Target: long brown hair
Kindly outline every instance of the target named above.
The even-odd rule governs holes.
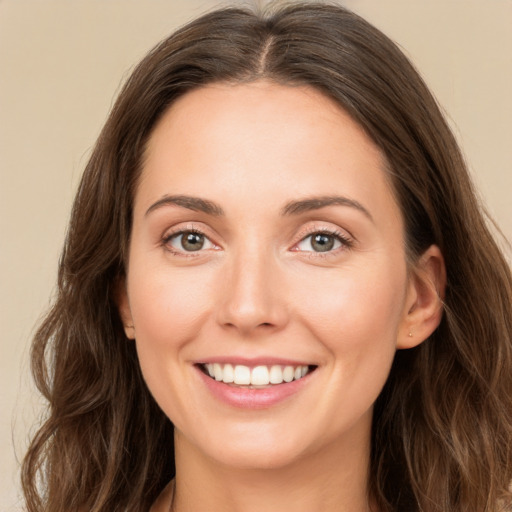
[[[431,338],[413,350],[397,351],[389,379],[374,408],[369,492],[381,511],[466,512],[495,512],[511,505],[508,489],[512,479],[512,283],[510,269],[488,229],[459,150],[434,98],[410,63],[389,39],[355,14],[335,5],[302,2],[259,13],[237,8],[214,11],[185,26],[151,51],[135,70],[121,92],[91,156],[79,188],[60,265],[56,301],[33,339],[32,362],[36,384],[49,403],[48,416],[35,436],[23,464],[22,479],[29,512],[86,510],[91,512],[146,511],[173,474],[173,426],[157,406],[141,377],[134,344],[126,338],[115,306],[115,284],[123,274],[131,228],[132,204],[145,145],[157,120],[177,96],[211,82],[241,83],[263,78],[283,84],[313,86],[334,100],[363,127],[387,158],[390,179],[405,221],[408,258],[414,262],[430,244],[438,244],[445,257],[448,278],[443,321]]]

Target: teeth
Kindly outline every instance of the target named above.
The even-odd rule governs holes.
[[[291,366],[285,366],[283,372],[283,380],[288,383],[292,381],[294,377],[294,368]]]
[[[265,366],[258,366],[253,368],[251,372],[251,385],[269,385],[269,369]]]
[[[240,365],[236,365],[234,371],[234,384],[247,385],[251,383],[251,371],[249,367]]]
[[[234,370],[232,365],[230,364],[225,364],[223,370],[223,379],[222,379],[224,383],[230,383],[234,382]]]
[[[269,380],[271,384],[281,384],[283,381],[282,369],[281,366],[280,366],[275,365],[271,367],[270,372]]]
[[[252,368],[242,365],[238,365],[234,366],[230,364],[209,363],[204,366],[208,374],[217,381],[222,381],[225,383],[233,383],[237,385],[267,386],[273,384],[281,384],[284,382],[288,383],[302,378],[309,373],[309,368],[307,365],[295,366],[286,366],[274,365],[270,367],[261,365]]]
[[[224,380],[223,379],[223,371],[221,366],[220,365],[220,364],[215,363],[213,366],[214,376],[215,380],[220,381]]]

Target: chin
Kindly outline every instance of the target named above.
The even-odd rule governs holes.
[[[282,428],[277,429],[266,426],[261,426],[256,428],[253,424],[252,427],[240,426],[236,429],[230,428],[230,432],[220,437],[216,435],[204,436],[200,438],[184,440],[178,433],[176,441],[177,445],[182,443],[195,445],[195,451],[201,457],[205,456],[221,466],[242,470],[258,470],[281,469],[295,463],[303,457],[311,443],[302,435],[298,432],[293,436],[288,432],[284,433]]]
[[[276,470],[283,469],[297,463],[304,454],[300,448],[280,445],[276,442],[270,445],[253,442],[242,445],[235,449],[222,450],[222,453],[215,453],[215,458],[220,463],[231,468],[237,468],[241,470]]]

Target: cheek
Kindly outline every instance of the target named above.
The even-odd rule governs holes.
[[[171,272],[163,266],[159,271],[136,272],[137,267],[133,264],[134,271],[129,277],[129,288],[130,304],[136,335],[136,344],[139,363],[145,380],[152,394],[168,416],[179,422],[179,413],[187,404],[180,405],[183,395],[177,384],[186,380],[183,363],[187,358],[187,347],[197,336],[207,318],[211,316],[211,306],[213,302],[208,291],[211,287],[205,282],[206,276],[202,276],[200,271],[193,278],[175,269]]]
[[[137,336],[151,343],[163,343],[167,344],[190,338],[201,323],[202,318],[209,313],[212,302],[209,298],[209,286],[203,271],[198,271],[191,277],[190,272],[182,271],[163,271],[144,272],[137,274],[130,275],[129,286],[130,305]]]
[[[320,281],[303,280],[302,300],[296,305],[302,309],[301,316],[308,326],[333,354],[343,355],[343,363],[353,362],[354,366],[364,360],[371,364],[376,364],[380,356],[386,356],[387,360],[395,351],[398,329],[402,316],[405,298],[406,282],[406,266],[399,261],[395,266],[378,264],[353,265],[333,270]]]
[[[139,362],[144,378],[154,398],[167,415],[178,425],[183,422],[183,412],[188,410],[186,386],[189,377],[186,373],[187,347],[200,333],[207,318],[211,317],[211,309],[213,302],[210,291],[214,288],[208,284],[206,275],[198,269],[193,278],[187,272],[174,269],[170,271],[165,265],[151,271],[145,266],[132,265],[133,271],[128,277],[130,304],[136,335],[136,345]]]
[[[333,427],[333,436],[337,431],[336,426],[354,421],[363,415],[371,408],[386,382],[396,350],[397,335],[405,300],[406,276],[405,265],[395,269],[388,268],[386,273],[377,267],[351,268],[338,269],[335,276],[325,280],[322,287],[309,285],[305,290],[302,317],[308,328],[329,352],[326,368],[332,385],[326,389],[326,394],[316,404]],[[331,407],[332,403],[343,404],[343,408]],[[351,416],[347,419],[344,411],[351,411]]]

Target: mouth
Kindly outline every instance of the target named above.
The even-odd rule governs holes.
[[[250,389],[266,388],[276,386],[301,380],[316,369],[316,365],[260,365],[251,367],[239,364],[235,365],[218,363],[201,363],[197,365],[203,373],[212,379],[236,387],[242,387]]]

